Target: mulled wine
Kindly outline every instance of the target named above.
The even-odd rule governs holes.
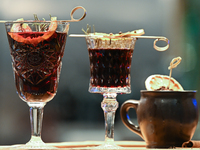
[[[28,102],[47,102],[51,100],[55,95],[57,90],[60,73],[61,65],[61,60],[63,56],[64,52],[67,35],[66,33],[56,32],[48,38],[36,44],[35,43],[21,42],[15,40],[10,36],[8,31],[8,39],[10,47],[12,59],[12,63],[14,71],[15,81],[17,91],[21,99]],[[16,33],[12,33],[18,36],[23,39],[32,39],[35,41],[43,36],[47,32],[20,32]]]
[[[133,49],[119,49],[121,48],[103,49],[99,48],[97,49],[93,48],[95,49],[88,49],[89,53],[90,67],[90,76],[91,74],[90,81],[90,86],[93,87],[113,88],[117,88],[130,87],[130,79],[131,63],[133,51]]]

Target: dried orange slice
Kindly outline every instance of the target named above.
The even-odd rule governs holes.
[[[173,78],[166,75],[162,75],[156,74],[154,75],[152,75],[147,78],[145,82],[146,89],[150,91],[163,90],[161,91],[165,90],[180,91],[184,91],[183,87]],[[170,78],[170,82],[169,84],[169,80]]]
[[[22,23],[16,23],[12,26],[11,30],[12,31],[8,33],[15,41],[20,42],[27,44],[31,44],[36,45],[41,42],[41,41],[46,40],[54,34],[57,28],[57,17],[51,17],[51,21],[52,21],[49,27],[48,31],[44,32],[45,33],[41,36],[34,38],[26,37],[28,38],[26,38],[21,35],[22,33],[23,32],[32,32],[31,28],[27,25],[29,24],[23,23],[24,20],[22,18],[17,20],[18,21],[22,21]],[[21,31],[22,31],[22,32],[18,32]]]

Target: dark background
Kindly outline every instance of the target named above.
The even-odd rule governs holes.
[[[133,55],[131,75],[131,82],[132,94],[120,95],[117,97],[120,105],[125,101],[129,99],[140,99],[140,91],[145,89],[144,81],[149,75],[156,74],[169,74],[168,65],[174,57],[181,56],[182,60],[181,64],[172,72],[172,76],[179,81],[185,90],[197,90],[200,88],[199,83],[199,58],[200,12],[200,1],[196,0],[191,1],[187,0],[126,0],[122,1],[118,0],[103,0],[99,1],[95,0],[36,0],[32,1],[18,0],[2,0],[0,7],[0,20],[15,20],[19,18],[29,19],[33,19],[33,14],[36,13],[40,19],[44,18],[48,20],[50,15],[57,16],[59,20],[70,19],[70,12],[76,6],[83,6],[87,11],[87,15],[85,19],[80,22],[70,24],[69,34],[83,34],[82,28],[86,29],[86,24],[95,25],[96,32],[117,33],[120,31],[125,32],[143,28],[147,34],[144,35],[165,36],[170,40],[170,48],[164,52],[159,52],[153,49],[153,39],[139,39],[136,43]],[[54,99],[45,105],[44,114],[42,137],[45,142],[62,142],[75,141],[98,140],[104,140],[104,123],[103,112],[100,106],[102,99],[101,94],[92,94],[88,92],[89,78],[89,59],[85,39],[68,37],[63,62],[58,91]],[[10,53],[5,28],[3,22],[0,25],[0,43],[1,47],[0,62],[0,142],[1,145],[25,143],[30,139],[29,109],[26,103],[21,100],[16,93],[11,63]],[[142,140],[139,136],[133,133],[126,128],[121,121],[118,108],[116,113],[115,126],[115,140]],[[199,124],[193,139],[200,139],[200,131]],[[131,109],[131,115],[133,122],[137,123],[135,112]],[[80,10],[75,13],[75,18],[79,18],[84,13]],[[197,92],[197,99],[200,103],[200,94]]]

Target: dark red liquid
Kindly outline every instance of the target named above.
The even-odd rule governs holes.
[[[56,93],[58,84],[61,66],[61,60],[63,56],[67,34],[65,33],[59,33],[55,32],[53,35],[46,40],[44,40],[36,45],[30,44],[26,44],[22,42],[18,42],[12,39],[8,33],[8,38],[11,52],[13,69],[14,70],[15,80],[17,91],[19,95],[24,101],[31,102],[46,102],[52,99]],[[24,37],[36,38],[45,34],[41,32],[24,32],[20,33],[17,33]]]
[[[131,64],[133,49],[89,49],[90,69],[91,78],[90,79],[90,86],[99,87],[123,87],[130,86],[130,76]]]

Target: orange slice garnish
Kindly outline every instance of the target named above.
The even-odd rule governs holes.
[[[28,38],[26,38],[19,34],[19,33],[26,32],[32,32],[31,28],[27,25],[29,24],[23,23],[23,19],[19,19],[16,21],[22,21],[22,23],[16,23],[12,26],[11,30],[12,31],[8,33],[15,41],[20,42],[27,44],[31,44],[36,45],[41,42],[48,39],[50,37],[54,34],[57,28],[57,17],[51,17],[51,21],[52,21],[49,27],[49,30],[44,32],[45,33],[41,36],[34,38],[26,37]]]
[[[177,81],[173,78],[166,75],[162,75],[157,74],[153,75],[152,75],[147,78],[145,82],[146,89],[150,91],[162,90],[163,92],[163,90],[168,91],[166,90],[179,91],[184,91],[183,87],[180,85],[178,81]]]

